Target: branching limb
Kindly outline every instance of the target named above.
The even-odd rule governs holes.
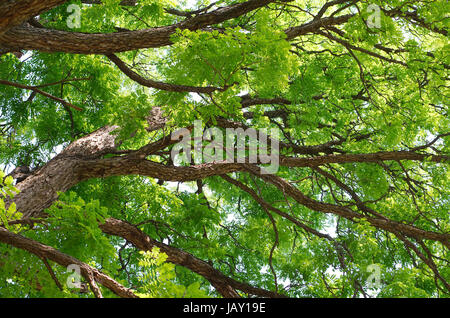
[[[5,32],[14,27],[19,25],[42,12],[46,11],[54,7],[64,3],[67,0],[10,0],[6,1],[2,1],[0,4],[0,35]]]
[[[14,247],[25,250],[43,259],[48,259],[53,261],[64,267],[74,264],[79,266],[82,275],[86,280],[90,282],[96,296],[100,296],[98,288],[95,288],[95,282],[98,282],[119,296],[125,298],[138,298],[130,289],[126,288],[108,276],[96,269],[84,263],[73,257],[63,253],[51,247],[17,234],[11,232],[1,227],[0,228],[0,242],[5,243]]]
[[[404,235],[410,237],[420,240],[426,239],[438,241],[448,248],[450,248],[450,235],[446,234],[423,230],[417,227],[390,220],[375,217],[371,217],[354,211],[348,207],[325,203],[309,198],[296,188],[280,177],[273,175],[261,174],[260,168],[245,163],[245,169],[254,175],[275,186],[284,193],[290,196],[296,201],[314,211],[324,213],[328,213],[343,217],[351,221],[356,221],[364,218],[374,227],[394,233],[395,232],[400,232]]]
[[[0,80],[0,84],[19,88],[24,89],[30,90],[34,92],[39,94],[56,101],[64,105],[65,106],[70,107],[78,111],[83,111],[83,109],[68,102],[62,99],[52,95],[39,89],[38,86],[30,86],[17,83],[4,80]]]
[[[283,295],[252,286],[235,280],[226,276],[214,268],[209,264],[182,250],[154,240],[130,223],[120,220],[112,218],[107,218],[104,224],[100,224],[99,227],[104,233],[121,237],[125,239],[141,250],[146,251],[152,250],[153,247],[159,247],[161,251],[168,255],[167,261],[185,267],[202,276],[206,279],[225,297],[238,297],[238,294],[233,290],[240,290],[246,293],[262,297],[284,297]]]
[[[182,85],[166,83],[144,78],[135,72],[130,68],[119,58],[113,54],[108,54],[107,57],[126,75],[131,79],[136,82],[144,86],[161,90],[169,91],[174,92],[187,92],[202,93],[209,94],[216,91],[224,91],[232,85],[226,85],[223,87],[213,87],[209,86],[205,87],[201,87]]]

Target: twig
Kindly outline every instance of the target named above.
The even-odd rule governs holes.
[[[57,284],[58,289],[62,291],[63,289],[62,285],[61,284],[57,278],[55,274],[50,265],[45,257],[42,257],[42,261],[43,261],[50,275],[55,282],[56,286]]]
[[[29,90],[42,95],[49,98],[61,103],[62,105],[70,107],[78,111],[83,111],[83,109],[68,102],[60,98],[54,96],[37,88],[36,86],[30,86],[4,80],[0,80],[0,84]]]

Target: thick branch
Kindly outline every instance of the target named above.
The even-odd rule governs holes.
[[[0,35],[12,28],[21,24],[31,18],[39,14],[63,3],[67,0],[7,0],[0,3]]]
[[[287,36],[287,40],[291,40],[299,36],[304,35],[310,33],[314,33],[321,29],[319,28],[324,28],[345,23],[355,15],[353,14],[349,14],[336,17],[326,17],[318,20],[314,20],[299,26],[289,28],[284,31]]]
[[[292,102],[290,100],[283,98],[274,98],[268,99],[266,98],[252,97],[249,95],[243,95],[245,96],[241,96],[241,102],[242,108],[246,108],[255,105],[279,104],[283,104],[290,105]]]
[[[148,236],[133,225],[124,221],[112,218],[108,218],[100,227],[104,233],[121,237],[130,242],[139,249],[145,251],[149,251],[155,246],[160,248],[160,250],[168,255],[167,261],[185,267],[202,276],[206,279],[225,297],[240,297],[233,289],[240,290],[246,293],[262,297],[285,297],[276,293],[249,285],[235,280],[226,276],[216,269],[207,263],[184,251],[156,241]]]
[[[450,162],[450,156],[446,155],[441,155],[423,154],[410,151],[390,151],[388,152],[382,152],[363,154],[344,154],[330,155],[307,158],[284,157],[280,158],[280,165],[288,167],[314,167],[330,163],[348,163],[363,162],[367,163],[370,162],[391,161],[407,160],[422,161],[427,160],[438,163]]]
[[[245,164],[234,162],[220,162],[208,163],[192,166],[180,166],[166,165],[147,160],[146,157],[174,142],[167,137],[122,156],[102,158],[103,155],[116,152],[116,136],[112,133],[119,127],[107,126],[92,133],[70,144],[66,149],[40,169],[16,185],[21,192],[13,199],[17,205],[17,209],[24,212],[24,217],[33,217],[37,216],[57,199],[59,191],[66,191],[81,181],[93,178],[99,178],[111,176],[142,175],[166,181],[193,181],[204,178],[243,170]],[[385,152],[369,154],[351,154],[320,156],[309,158],[300,158],[280,157],[280,165],[288,167],[313,167],[331,163],[370,162],[376,162],[390,160],[424,160],[428,158],[435,162],[445,162],[450,160],[448,156],[429,155],[403,151],[405,152]],[[319,150],[313,148],[305,150]]]
[[[136,6],[137,2],[137,0],[122,0],[119,4],[122,6]],[[84,4],[102,4],[104,3],[100,0],[82,0],[80,1]]]
[[[117,295],[124,298],[138,298],[130,289],[126,288],[111,278],[100,271],[88,265],[69,255],[63,253],[51,247],[17,234],[11,232],[0,226],[0,242],[25,250],[43,259],[48,259],[53,261],[64,267],[67,267],[72,264],[78,265],[81,273],[90,283],[94,280],[109,289]]]
[[[0,36],[0,45],[12,50],[28,49],[29,50],[39,50],[45,52],[61,52],[87,54],[108,54],[146,48],[151,48],[160,47],[172,44],[170,37],[179,29],[197,30],[238,17],[271,3],[274,0],[248,0],[250,1],[240,3],[217,9],[208,13],[204,13],[178,23],[167,26],[134,31],[103,34],[94,34],[70,32],[31,27],[28,25],[23,25],[12,29]]]

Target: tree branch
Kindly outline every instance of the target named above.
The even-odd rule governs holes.
[[[169,91],[174,92],[189,92],[202,93],[209,94],[215,91],[224,91],[230,87],[227,85],[222,88],[209,86],[205,87],[199,87],[182,85],[166,83],[144,78],[135,72],[131,69],[119,58],[113,54],[108,54],[107,57],[127,76],[134,81],[144,86],[161,90]]]
[[[67,1],[65,0],[10,0],[6,1],[2,1],[0,4],[0,36],[7,31],[12,28],[19,25],[33,17],[41,13],[59,5]]]
[[[24,25],[13,28],[7,32],[0,36],[0,45],[11,50],[19,50],[23,49],[32,50],[38,50],[44,52],[60,52],[86,54],[109,54],[139,49],[161,47],[173,44],[170,38],[178,29],[182,30],[187,29],[192,31],[197,30],[235,18],[239,17],[275,1],[273,0],[250,0],[248,1],[239,3],[217,9],[210,12],[204,13],[178,23],[166,26],[134,31],[103,34],[97,33],[81,33],[62,31],[32,27],[28,25]]]
[[[83,109],[68,102],[62,99],[52,95],[39,89],[40,86],[30,86],[21,84],[0,79],[0,84],[5,85],[11,86],[24,89],[30,90],[34,92],[39,94],[56,101],[64,105],[65,106],[70,107],[78,111],[83,111]]]
[[[79,266],[82,275],[90,282],[94,281],[99,283],[110,290],[117,295],[124,298],[138,298],[130,289],[126,288],[111,278],[100,271],[88,265],[69,255],[63,253],[51,247],[17,234],[11,232],[0,226],[0,242],[5,243],[14,247],[25,250],[41,258],[49,259],[64,267],[74,264]]]
[[[252,286],[235,280],[226,276],[216,269],[207,263],[186,252],[176,248],[154,240],[130,223],[120,220],[112,218],[107,218],[104,224],[100,224],[99,227],[104,233],[121,237],[130,242],[139,249],[145,251],[149,251],[155,246],[160,248],[160,250],[168,255],[167,261],[185,267],[202,276],[206,279],[225,297],[240,297],[233,289],[240,290],[246,293],[262,297],[267,297],[276,298],[285,296],[277,293]]]
[[[358,213],[347,207],[343,206],[320,202],[312,199],[303,194],[302,192],[278,176],[273,175],[261,174],[260,168],[251,165],[245,164],[245,169],[254,175],[269,183],[271,183],[284,193],[290,196],[297,202],[314,211],[333,214],[340,216],[352,221],[356,221],[362,219],[366,219],[370,224],[376,228],[382,229],[393,233],[400,232],[404,235],[420,240],[425,239],[438,241],[448,248],[450,248],[450,235],[446,234],[423,230],[417,227],[384,218],[376,218]]]

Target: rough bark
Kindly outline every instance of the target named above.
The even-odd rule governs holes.
[[[303,24],[299,26],[289,28],[284,31],[286,35],[288,40],[291,40],[299,36],[314,32],[322,28],[330,27],[330,26],[342,24],[346,22],[351,18],[355,16],[354,14],[349,14],[336,17],[327,17],[319,19],[315,19],[307,23]]]
[[[314,157],[281,157],[280,164],[286,167],[307,167],[315,169],[348,193],[356,203],[355,208],[317,201],[307,196],[282,178],[272,175],[260,175],[258,166],[245,164],[220,162],[184,167],[165,165],[147,160],[147,156],[174,143],[167,137],[134,151],[117,152],[116,137],[111,133],[118,127],[106,126],[72,143],[61,153],[36,172],[21,179],[17,186],[21,192],[14,199],[18,209],[27,218],[38,216],[56,200],[58,192],[67,190],[83,180],[112,176],[131,175],[143,175],[167,181],[192,181],[218,175],[251,195],[261,206],[276,213],[312,234],[327,239],[331,238],[300,222],[294,217],[270,205],[253,190],[235,180],[225,176],[226,173],[244,170],[273,185],[300,204],[319,213],[329,213],[354,221],[366,220],[374,227],[394,234],[413,251],[439,276],[431,258],[424,256],[409,239],[420,242],[424,239],[438,241],[450,249],[450,238],[448,234],[426,231],[409,224],[391,220],[365,206],[349,187],[317,167],[329,164],[360,163],[376,163],[386,161],[417,160],[444,163],[450,160],[448,155],[433,155],[417,152],[421,147],[408,151],[398,151],[361,154],[333,154],[336,149],[331,146],[342,145],[345,139],[314,146],[301,146],[280,142],[282,148],[291,148],[296,155],[308,155]],[[178,29],[201,30],[241,16],[273,2],[268,0],[251,0],[211,11],[202,10],[192,13],[171,10],[172,14],[183,16],[185,20],[176,24],[143,30],[119,32],[110,34],[92,34],[51,30],[34,23],[24,23],[32,17],[66,1],[60,0],[7,0],[0,3],[0,53],[24,49],[38,50],[48,52],[60,52],[107,55],[123,73],[142,85],[168,91],[208,93],[228,88],[206,87],[196,87],[171,84],[145,79],[130,69],[112,53],[147,48],[159,47],[172,44],[170,38]],[[239,282],[225,276],[207,263],[183,251],[153,240],[133,225],[116,219],[108,219],[100,227],[105,233],[123,237],[142,250],[148,250],[156,246],[169,255],[169,261],[188,268],[206,278],[224,297],[239,297],[237,290],[264,297],[277,297],[281,295]],[[102,296],[95,284],[96,280],[123,297],[133,297],[132,292],[120,286],[108,277],[73,258],[47,246],[10,232],[0,227],[0,241],[28,251],[44,259],[50,259],[62,265],[79,264],[97,297]],[[357,46],[324,30],[336,30],[333,26],[346,23],[354,14],[338,16],[323,17],[328,8],[347,1],[338,0],[328,2],[311,21],[285,30],[287,40],[311,33],[321,35],[351,50],[356,50],[389,63],[406,64]],[[413,12],[385,11],[388,16],[406,19],[421,27],[442,35],[447,35],[447,30],[437,29]],[[281,98],[265,99],[242,96],[242,108],[258,104],[279,104],[290,105],[291,101]],[[0,80],[4,84],[31,90],[58,101],[67,106],[76,107],[44,92],[37,88]],[[241,124],[219,119],[217,123],[223,127],[245,127]],[[154,114],[161,120],[150,127],[149,131],[163,127],[166,121],[158,114]],[[274,116],[284,115],[286,111],[275,110],[267,114]],[[136,5],[134,0],[123,0],[122,5]],[[379,49],[391,54],[390,49],[378,45]],[[87,1],[83,3],[102,4],[99,0]],[[115,154],[115,157],[104,158],[104,154]],[[344,32],[337,30],[339,35],[345,37]],[[246,117],[251,118],[251,111]]]
[[[286,297],[281,294],[255,287],[245,283],[240,282],[226,276],[209,264],[184,251],[154,240],[133,225],[127,222],[112,218],[107,218],[104,224],[100,224],[100,228],[104,233],[121,237],[132,243],[136,247],[141,250],[148,251],[155,247],[159,247],[161,251],[168,255],[167,261],[185,267],[202,276],[206,279],[217,289],[219,293],[225,297],[229,297],[234,298],[239,297],[235,290],[239,290],[249,294],[264,297]]]
[[[210,12],[201,14],[173,25],[166,26],[134,31],[103,34],[67,32],[33,27],[27,24],[16,27],[12,29],[0,36],[0,45],[11,50],[19,50],[23,49],[32,50],[38,50],[44,52],[61,52],[87,54],[108,54],[146,48],[151,48],[160,47],[172,44],[170,37],[174,34],[177,29],[197,30],[241,16],[256,9],[275,1],[271,0],[251,0],[242,3],[220,8]]]
[[[118,127],[111,127],[107,126],[92,133],[87,136],[76,141],[71,144],[61,153],[51,160],[44,166],[35,172],[23,181],[17,184],[17,188],[21,191],[14,199],[19,211],[23,211],[25,217],[36,215],[40,213],[51,205],[58,197],[57,191],[66,191],[80,180],[76,170],[80,159],[109,152],[115,149],[115,136],[110,134]]]
[[[14,199],[18,210],[22,212],[25,217],[33,217],[38,215],[56,200],[59,192],[64,192],[83,180],[113,176],[136,175],[142,175],[166,181],[192,181],[243,170],[246,164],[221,162],[208,163],[192,166],[179,166],[165,165],[145,159],[148,155],[164,148],[174,142],[166,138],[159,142],[152,143],[139,150],[125,155],[106,158],[101,157],[108,153],[115,153],[116,145],[114,131],[119,127],[113,126],[106,126],[72,143],[68,147],[39,170],[35,172],[17,185],[20,192]],[[386,152],[371,154],[352,154],[321,156],[310,158],[282,158],[279,164],[290,167],[305,167],[318,166],[329,163],[368,162],[373,162],[389,160],[425,160],[429,155],[406,152]],[[431,156],[431,160],[437,162],[449,160],[448,156]]]
[[[307,158],[284,157],[280,158],[281,165],[289,167],[313,167],[323,165],[329,163],[342,163],[363,162],[370,163],[385,161],[415,160],[420,161],[429,160],[438,163],[450,162],[450,156],[444,155],[434,155],[419,153],[408,151],[392,151],[390,152],[382,152],[362,154],[345,154],[331,155]]]
[[[199,30],[243,15],[272,2],[267,0],[263,1],[252,0],[198,15],[176,24],[148,29],[113,33],[87,33],[71,32],[42,28],[38,28],[25,24],[14,28],[0,37],[0,45],[11,51],[24,49],[29,50],[37,50],[45,52],[59,52],[89,54],[110,54],[139,49],[162,47],[173,44],[170,38],[177,29]],[[288,41],[299,36],[314,32],[322,28],[345,23],[355,15],[348,14],[343,16],[333,17],[326,17],[284,30]]]
[[[81,181],[93,178],[132,174],[143,175],[167,181],[193,181],[216,175],[223,175],[232,172],[245,170],[274,185],[285,194],[312,210],[322,213],[329,213],[355,221],[365,219],[376,228],[420,241],[424,239],[438,241],[450,249],[450,235],[423,230],[414,226],[394,221],[378,215],[370,215],[358,212],[348,207],[320,202],[307,197],[295,187],[276,175],[261,175],[257,166],[241,163],[211,163],[194,166],[178,167],[153,162],[146,159],[148,155],[165,148],[174,142],[167,137],[134,151],[118,152],[114,131],[119,127],[113,126],[106,126],[74,142],[44,166],[16,186],[22,191],[14,198],[18,211],[22,212],[25,218],[42,216],[42,211],[50,206],[57,198],[58,192],[67,190]],[[131,242],[140,249],[148,250],[156,245],[169,255],[169,261],[188,268],[205,277],[225,297],[237,297],[236,289],[251,294],[267,297],[274,297],[279,295],[234,280],[225,276],[208,264],[183,251],[176,249],[153,240],[132,225],[119,220],[109,219],[100,228],[106,233],[120,236]],[[314,167],[330,163],[365,162],[373,162],[389,160],[423,160],[430,155],[404,151],[402,152],[387,152],[372,154],[351,154],[320,156],[309,158],[282,158],[281,163],[287,166],[303,167]],[[447,156],[432,156],[431,160],[436,162],[449,161]],[[22,238],[9,235],[7,243],[15,239],[24,242]],[[282,213],[278,208],[276,212],[287,219],[293,219],[289,215]],[[103,158],[108,153],[116,154],[115,157]],[[272,210],[268,205],[257,199],[262,204]],[[55,260],[46,255],[36,254]],[[299,225],[298,221],[293,223]],[[315,230],[309,229],[311,233]]]
[[[73,264],[79,266],[81,273],[88,281],[96,294],[98,294],[98,288],[92,285],[92,280],[101,284],[112,291],[120,297],[129,298],[138,298],[130,289],[126,288],[111,278],[100,271],[88,265],[69,255],[63,253],[54,248],[9,231],[4,228],[0,227],[0,242],[5,243],[14,247],[25,250],[41,258],[48,259],[57,263],[62,266],[67,267]]]
[[[0,35],[4,33],[10,29],[21,24],[31,18],[43,12],[59,5],[67,1],[65,0],[8,0],[0,2]]]

